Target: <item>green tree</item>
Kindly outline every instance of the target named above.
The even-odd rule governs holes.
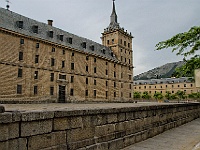
[[[149,94],[146,90],[144,93],[143,91],[142,98],[145,99],[150,99],[151,98],[151,94],[150,96]]]
[[[177,98],[176,94],[172,94],[171,97],[172,100],[178,99]]]
[[[134,98],[139,99],[141,98],[141,93],[139,92],[134,92],[133,95]]]
[[[171,99],[171,92],[167,91],[165,95],[165,98],[169,100]]]
[[[176,93],[177,97],[178,95],[179,100],[181,100],[185,98],[185,92],[178,90]]]
[[[200,26],[193,26],[188,32],[180,33],[165,41],[162,41],[157,44],[156,45],[156,50],[161,50],[167,48],[172,48],[172,52],[176,51],[176,54],[179,55],[183,55],[185,61],[185,57],[189,56],[190,55],[194,55],[200,48]],[[196,55],[189,60],[180,68],[178,68],[174,74],[177,77],[187,76],[188,77],[194,77],[194,70],[200,68],[200,56],[198,55]]]
[[[159,99],[160,101],[163,97],[162,93],[158,92],[156,92],[153,97],[157,100]]]

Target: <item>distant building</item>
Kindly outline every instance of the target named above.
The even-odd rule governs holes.
[[[147,92],[153,96],[156,92],[160,92],[161,93],[166,94],[166,92],[170,92],[170,93],[174,94],[178,91],[184,91],[186,94],[197,93],[197,89],[194,82],[190,80],[190,79],[186,77],[181,77],[183,78],[170,78],[158,79],[144,80],[140,80],[134,81],[134,92],[140,92],[142,93],[146,91]]]
[[[53,21],[48,19],[48,24],[42,23],[15,13],[6,9],[0,8],[0,93],[0,100],[9,100],[22,102],[27,100],[38,101],[44,101],[49,100],[57,102],[84,101],[111,101],[118,100],[123,101],[132,99],[133,74],[132,43],[132,35],[118,25],[114,0],[113,3],[113,10],[111,16],[110,25],[106,28],[102,34],[102,45],[85,38],[80,37],[57,28],[53,26]]]

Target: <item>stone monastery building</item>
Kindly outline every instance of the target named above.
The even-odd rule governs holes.
[[[42,23],[5,9],[0,8],[0,101],[24,102],[29,101],[36,102],[40,101],[61,102],[86,101],[121,101],[132,100],[133,78],[132,40],[133,36],[122,28],[119,25],[115,8],[115,4],[113,0],[113,8],[109,25],[102,34],[102,45],[85,38],[80,37],[57,28],[53,26],[53,21],[48,19],[48,24]]]

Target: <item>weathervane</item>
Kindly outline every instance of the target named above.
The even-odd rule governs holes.
[[[8,0],[6,0],[7,4],[6,7],[8,11],[9,9],[10,6],[9,5],[10,1]]]

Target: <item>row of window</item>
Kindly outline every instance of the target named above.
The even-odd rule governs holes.
[[[111,40],[107,40],[107,45],[112,44],[116,43],[115,42],[115,40],[113,39]],[[127,42],[125,40],[124,43],[123,42],[121,38],[120,40],[120,44],[122,44],[125,46],[127,46]],[[128,43],[128,48],[130,48],[130,43]]]
[[[22,94],[22,85],[17,85],[17,94]],[[33,91],[34,95],[37,95],[38,93],[38,86],[36,85],[33,87]],[[54,93],[54,88],[52,85],[50,88],[50,95],[52,95],[53,97]],[[74,90],[72,87],[70,90],[70,96],[74,96]],[[97,93],[97,91],[95,90],[93,90],[93,96],[96,97]],[[86,97],[89,95],[88,92],[89,94],[88,90],[85,90],[85,95]],[[106,91],[105,96],[106,94],[106,99],[108,96],[108,91]],[[116,92],[112,93],[114,94],[114,97],[116,97]],[[121,91],[121,97],[123,97],[123,93]],[[132,95],[131,94],[130,92],[129,95],[130,99]]]
[[[167,85],[165,85],[165,89],[166,88],[170,86]],[[184,84],[184,87],[187,87],[187,84]],[[193,84],[190,84],[190,87],[193,87]],[[144,86],[144,89],[147,89],[147,86]],[[153,88],[151,87],[153,86],[149,86],[149,89]],[[171,86],[173,88],[176,86],[172,85]],[[180,86],[181,85],[177,85],[178,89]],[[154,86],[154,88],[159,88],[156,86]],[[164,88],[163,86],[160,86],[160,88]],[[137,87],[134,88],[137,89]],[[141,89],[141,87],[138,88]]]
[[[86,43],[87,42],[82,42],[84,43],[81,43],[82,48],[86,49],[87,48]],[[93,51],[95,50],[95,49],[94,45],[90,45],[92,46],[89,46],[89,49]],[[69,38],[67,39],[68,43],[72,44],[72,38]],[[24,39],[20,39],[20,44],[23,45],[24,43]],[[38,49],[40,47],[40,43],[36,43],[36,48]],[[105,51],[107,50],[103,49],[100,51],[104,54],[107,52]],[[52,51],[53,52],[55,52],[55,48],[53,46]],[[110,55],[113,57],[114,55],[112,51]],[[63,54],[64,56],[65,52],[63,49]]]
[[[21,78],[22,78],[23,74],[23,69],[22,68],[18,68],[18,77]],[[66,80],[66,75],[59,74],[59,79],[63,79]],[[34,74],[34,79],[38,79],[38,71],[35,71]],[[54,73],[51,73],[50,76],[50,81],[54,81]],[[96,67],[94,67],[94,73],[96,73]],[[116,77],[116,72],[114,72],[114,77]],[[131,80],[131,75],[129,75],[129,80]],[[106,74],[107,76],[107,72],[108,72],[106,69]],[[73,70],[74,65],[72,68]],[[123,76],[120,77],[123,78]],[[141,87],[138,88],[141,89]],[[87,67],[86,69],[88,69]],[[136,90],[136,87],[135,88]]]

